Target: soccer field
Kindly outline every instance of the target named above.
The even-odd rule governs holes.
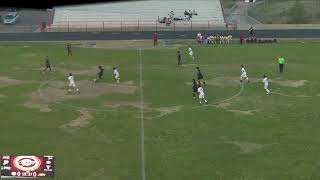
[[[0,155],[55,155],[55,179],[60,180],[229,180],[235,179],[284,180],[315,177],[320,177],[320,135],[319,126],[320,86],[319,55],[320,43],[308,43],[287,43],[271,44],[200,46],[196,44],[192,45],[196,63],[189,58],[186,45],[175,45],[170,48],[123,48],[114,49],[73,47],[73,57],[67,57],[65,45],[38,43],[0,44],[0,113],[1,117],[0,144]],[[196,77],[196,66],[201,68],[207,85],[203,88],[210,105],[200,105],[197,100],[192,99],[191,79]],[[67,77],[70,72],[74,74],[75,79],[81,93],[68,94]],[[98,65],[102,65],[105,69],[103,80],[93,83]],[[245,66],[250,82],[239,82],[241,63]],[[282,54],[287,61],[283,74],[279,73],[277,59]],[[45,56],[49,56],[53,71],[42,74]],[[269,87],[271,94],[267,95],[263,88],[262,77],[265,73],[269,78]],[[112,76],[112,67],[118,67],[120,74],[120,84],[116,83]],[[177,48],[182,52],[183,66],[177,67]]]

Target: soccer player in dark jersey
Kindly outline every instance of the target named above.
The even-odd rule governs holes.
[[[102,67],[102,66],[97,67],[99,68],[98,77],[100,79],[102,79],[103,74],[104,70]]]
[[[202,82],[205,87],[206,84],[204,80],[203,74],[201,72],[199,67],[196,67],[197,71],[197,74],[198,80],[201,84]]]
[[[177,52],[178,66],[181,65],[182,65],[182,63],[180,51]]]
[[[68,56],[72,56],[72,52],[71,45],[70,43],[67,43],[67,52]]]
[[[49,68],[50,72],[52,71],[50,62],[48,56],[46,56],[45,61],[45,70],[44,68],[43,73]]]
[[[195,79],[192,79],[193,82],[192,83],[193,97],[193,99],[197,99],[196,98],[197,93],[198,85]]]
[[[99,72],[97,74],[99,80],[102,79],[103,74],[104,70],[102,66],[98,66]],[[93,82],[96,82],[97,80],[98,79],[94,79]]]

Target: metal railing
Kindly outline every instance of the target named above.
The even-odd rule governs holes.
[[[49,26],[47,31],[54,32],[76,32],[105,31],[175,31],[198,30],[222,30],[226,28],[225,23],[216,23],[218,21],[210,20],[208,21],[173,21],[169,24],[163,23],[156,21],[104,21],[100,22],[96,21],[76,21],[68,22],[70,21],[60,22],[56,22]]]

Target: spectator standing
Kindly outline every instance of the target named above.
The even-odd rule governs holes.
[[[156,46],[157,46],[158,36],[159,35],[155,32],[153,36],[153,42],[154,40],[153,45]]]
[[[204,36],[204,41],[202,41],[206,44],[208,44],[208,35],[206,33]]]
[[[249,30],[249,34],[250,38],[253,38],[254,30],[252,26],[251,26]]]
[[[199,39],[201,35],[200,31],[197,35],[197,36]]]
[[[244,35],[242,33],[240,36],[240,43],[242,46],[244,39]]]

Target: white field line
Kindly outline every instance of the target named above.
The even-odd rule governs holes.
[[[142,62],[142,58],[141,49],[140,47],[139,51],[140,67],[139,65],[140,75],[140,111],[141,129],[141,170],[142,180],[146,180],[145,163],[145,143],[144,126],[144,101],[143,86],[142,79],[143,81],[143,76],[142,67],[143,69]]]

